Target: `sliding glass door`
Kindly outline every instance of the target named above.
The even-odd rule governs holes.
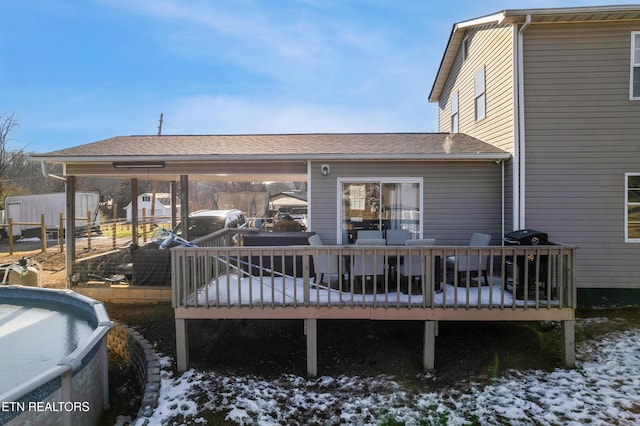
[[[384,232],[389,229],[405,229],[409,231],[412,239],[420,238],[421,231],[422,205],[422,179],[382,179],[368,178],[366,179],[340,179],[338,183],[340,190],[341,198],[339,206],[341,244],[352,244],[356,242],[358,230],[378,230]]]

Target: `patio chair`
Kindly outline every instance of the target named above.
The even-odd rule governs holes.
[[[389,229],[385,231],[386,237],[387,245],[392,245],[403,246],[410,238],[410,234],[409,230],[405,229]]]
[[[362,239],[384,239],[383,234],[381,230],[358,230],[357,233],[357,240],[355,241]]]
[[[468,256],[464,255],[459,256],[449,256],[446,261],[447,265],[447,276],[455,270],[455,265],[457,260],[457,272],[459,282],[469,271],[469,276],[470,278],[483,276],[485,285],[488,285],[487,268],[487,260],[485,255],[472,255]],[[487,234],[477,233],[473,233],[469,243],[469,247],[481,247],[488,246],[492,237]]]
[[[350,267],[350,272],[354,279],[354,291],[358,292],[359,287],[357,287],[376,276],[384,276],[385,272],[385,258],[384,254],[360,254],[358,255],[353,255]],[[382,238],[362,239],[359,238],[356,242],[356,246],[385,246],[386,241]]]
[[[400,273],[403,279],[403,281],[406,280],[408,284],[421,280],[423,272],[423,256],[419,254],[413,254],[415,255],[406,256],[400,266]],[[436,244],[436,238],[430,238],[428,239],[423,239],[407,240],[405,244],[407,246],[432,246]],[[439,287],[439,283],[435,284]],[[429,273],[426,270],[425,273]]]
[[[346,270],[342,256],[336,255],[317,254],[312,255],[314,270],[314,284],[322,283],[325,274],[329,276],[328,280],[330,285],[331,277],[333,275],[338,275],[342,272],[344,274]],[[318,247],[323,245],[320,235],[311,235],[308,239],[310,245]]]

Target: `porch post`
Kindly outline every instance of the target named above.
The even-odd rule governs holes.
[[[182,229],[182,238],[189,240],[188,227],[184,224],[188,224],[189,209],[189,203],[188,205],[189,198],[188,179],[188,175],[180,175],[180,192],[181,210],[180,217],[183,224]]]
[[[138,180],[135,178],[131,178],[131,205],[132,213],[131,217],[132,235],[132,245],[137,247],[138,241]]]
[[[318,373],[317,362],[317,318],[312,318],[310,319],[304,319],[304,326],[307,344],[307,372],[308,376],[312,377],[316,377]]]
[[[423,368],[425,370],[433,370],[435,367],[435,339],[436,335],[437,321],[425,321],[424,326]]]
[[[176,336],[176,354],[177,370],[181,373],[187,370],[189,365],[188,333],[187,324],[187,320],[183,318],[175,318]]]
[[[67,288],[71,288],[72,282],[72,276],[74,273],[76,251],[75,238],[75,220],[76,180],[75,176],[68,176],[65,183],[66,189],[66,204],[64,237],[66,246],[65,262],[66,274],[66,284]]]
[[[575,320],[567,320],[565,321],[561,321],[561,338],[562,350],[561,350],[563,359],[562,360],[564,366],[570,368],[575,367],[576,356],[575,355]]]
[[[171,209],[171,229],[174,229],[177,224],[177,182],[174,180],[170,182],[170,187]]]

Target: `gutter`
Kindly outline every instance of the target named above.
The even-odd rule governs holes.
[[[42,173],[45,178],[53,178],[61,180],[66,182],[66,178],[59,176],[51,174],[49,174],[46,170],[46,166],[44,161],[41,161],[41,169]]]
[[[525,174],[526,169],[525,140],[525,119],[524,88],[524,63],[523,44],[524,32],[531,23],[531,15],[527,14],[524,24],[518,29],[516,44],[516,75],[517,111],[515,119],[516,128],[516,139],[514,145],[514,156],[516,161],[514,161],[513,180],[514,196],[513,209],[514,229],[523,229],[525,226],[525,187],[526,183]]]

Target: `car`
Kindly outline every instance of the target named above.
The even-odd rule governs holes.
[[[187,237],[190,241],[220,230],[224,228],[243,228],[247,227],[247,222],[243,212],[236,209],[230,210],[201,210],[190,214],[188,218]],[[182,223],[178,223],[173,231],[177,236],[183,236],[183,228]]]

